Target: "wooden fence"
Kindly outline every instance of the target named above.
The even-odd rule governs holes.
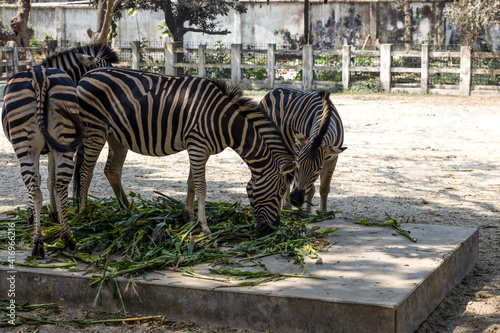
[[[203,45],[192,47],[178,47],[175,43],[167,42],[162,48],[141,47],[141,42],[132,42],[130,48],[115,48],[120,54],[121,62],[119,66],[160,72],[172,75],[192,75],[223,78],[247,88],[275,88],[281,86],[293,86],[304,89],[333,88],[340,85],[344,90],[356,83],[355,77],[373,77],[383,90],[467,96],[500,96],[500,53],[474,52],[467,46],[462,46],[456,51],[434,51],[430,45],[421,45],[418,51],[396,50],[392,44],[382,44],[379,51],[357,50],[348,44],[337,50],[315,50],[312,45],[303,45],[302,50],[291,50],[277,49],[275,44],[253,47],[237,44],[233,44],[226,46],[219,44],[214,47]],[[54,45],[45,45],[41,48],[20,48],[12,43],[5,47],[0,48],[4,55],[0,63],[0,70],[4,75],[0,79],[5,79],[20,68],[39,64],[34,54],[51,54],[54,50]],[[435,82],[435,76],[453,76],[455,84]],[[487,77],[487,84],[474,84],[474,77]],[[474,65],[475,59],[489,65],[484,67]]]

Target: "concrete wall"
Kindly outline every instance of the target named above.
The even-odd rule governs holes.
[[[394,0],[378,1],[360,0],[328,1],[327,5],[320,1],[311,0],[310,17],[312,43],[326,47],[338,47],[345,44],[358,45],[378,43],[404,43],[404,30],[402,1]],[[185,42],[200,43],[214,43],[219,40],[228,43],[269,43],[299,45],[303,37],[303,2],[279,1],[268,5],[263,1],[257,2],[241,1],[249,8],[246,14],[231,13],[225,17],[221,17],[219,21],[221,29],[228,29],[232,33],[228,35],[210,35],[198,33],[189,33],[185,35]],[[54,38],[75,41],[88,41],[86,29],[95,27],[96,18],[95,9],[83,4],[75,5],[64,5],[53,3],[34,3],[32,6],[31,21],[37,39],[44,39],[46,34]],[[430,44],[458,44],[458,36],[444,17],[442,13],[446,3],[451,0],[413,0],[411,4],[413,25],[413,38],[416,43],[426,41]],[[163,20],[163,12],[137,12],[130,17],[125,11],[123,17],[118,23],[118,41],[127,42],[144,38],[150,40],[160,40],[158,26]],[[3,5],[0,8],[0,19],[5,25],[17,12],[17,6]],[[499,29],[490,29],[490,40],[494,41],[494,48],[499,49]]]

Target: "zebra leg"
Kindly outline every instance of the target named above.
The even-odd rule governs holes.
[[[54,156],[53,152],[48,152],[48,178],[47,183],[50,199],[50,208],[49,215],[51,219],[54,223],[59,223],[58,215],[57,213],[58,211],[56,203],[56,198],[55,191],[54,187],[56,174],[55,167]]]
[[[79,212],[83,212],[87,207],[88,193],[94,170],[100,153],[103,148],[106,141],[104,137],[104,133],[87,133],[90,140],[84,143],[83,151],[84,151],[82,160],[77,167],[76,173],[78,173],[79,183],[79,193],[80,197],[79,208]]]
[[[292,209],[292,206],[290,202],[290,189],[291,185],[289,182],[287,185],[286,183],[286,188],[285,193],[283,197],[284,198],[283,203],[283,208],[286,209]]]
[[[315,192],[315,186],[313,183],[311,187],[307,192],[306,197],[306,210],[307,214],[311,214],[312,208],[312,200],[314,196]]]
[[[43,239],[41,231],[41,226],[40,215],[43,199],[40,187],[39,160],[40,155],[38,151],[33,154],[26,154],[22,157],[19,158],[21,166],[22,178],[28,190],[28,202],[32,211],[34,228],[33,245],[32,255],[39,258],[43,259],[45,255],[43,244]],[[18,157],[21,155],[16,151]]]
[[[114,138],[110,136],[108,139],[109,151],[107,161],[104,170],[104,172],[112,188],[117,199],[122,207],[126,208],[130,206],[130,202],[128,200],[122,185],[121,181],[123,165],[125,161],[127,155],[128,149],[124,147]]]
[[[323,166],[320,177],[320,211],[324,214],[327,210],[327,203],[328,195],[330,191],[330,185],[333,173],[335,169],[338,159],[338,155],[331,157],[326,159]]]
[[[201,227],[202,233],[210,234],[211,232],[209,228],[207,223],[205,210],[206,188],[206,180],[205,176],[206,168],[206,163],[208,160],[208,156],[205,151],[197,151],[188,148],[189,157],[190,163],[190,176],[192,173],[192,176],[195,188],[195,193],[198,200],[198,222]]]
[[[183,214],[183,215],[185,222],[189,222],[194,220],[195,218],[194,210],[195,192],[195,185],[193,176],[191,168],[190,168],[188,180],[187,185],[188,183],[188,187],[185,208]]]
[[[68,249],[72,251],[76,250],[76,243],[72,238],[72,234],[68,223],[67,212],[68,189],[73,170],[73,159],[74,153],[70,152],[54,152],[52,159],[49,159],[49,167],[52,161],[54,172],[54,176],[55,180],[53,190],[54,201],[57,208],[57,212],[59,216],[61,228],[61,237],[65,245],[65,249]],[[52,203],[51,205],[51,211],[52,209]]]

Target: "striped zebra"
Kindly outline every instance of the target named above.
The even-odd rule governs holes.
[[[267,228],[267,224],[280,225],[281,201],[285,188],[286,174],[292,172],[296,165],[294,152],[286,143],[278,129],[257,104],[242,96],[242,92],[237,88],[228,88],[224,83],[203,78],[170,76],[119,68],[102,68],[89,71],[78,84],[77,91],[81,108],[81,115],[88,138],[83,145],[84,157],[75,164],[75,184],[79,185],[74,196],[80,198],[80,211],[85,210],[89,186],[97,158],[107,140],[109,148],[109,154],[104,171],[116,196],[125,207],[129,204],[121,183],[121,173],[128,149],[149,156],[164,156],[187,150],[189,155],[190,167],[186,204],[184,216],[194,220],[194,196],[198,197],[198,221],[203,233],[210,233],[205,214],[206,183],[205,178],[205,166],[210,155],[219,153],[227,147],[234,149],[251,169],[252,176],[247,186],[247,191],[255,216],[257,229]]]
[[[40,213],[43,199],[40,188],[41,182],[39,167],[39,158],[41,154],[49,154],[48,167],[49,171],[48,186],[50,197],[50,215],[53,221],[61,220],[61,236],[67,248],[74,250],[76,246],[72,238],[67,219],[66,207],[68,194],[68,185],[71,179],[74,164],[73,159],[75,151],[82,141],[83,127],[79,117],[79,107],[75,84],[81,77],[85,71],[98,66],[106,66],[118,60],[117,56],[108,46],[92,45],[73,49],[59,53],[45,60],[42,66],[36,66],[15,74],[7,82],[4,92],[4,104],[2,114],[2,124],[6,136],[12,144],[15,153],[20,163],[22,178],[28,190],[28,202],[32,212],[29,222],[34,224],[33,255],[43,258],[44,252],[40,221]],[[60,66],[60,68],[46,67],[49,66]],[[78,59],[83,60],[84,65]]]
[[[320,175],[320,212],[327,212],[327,199],[330,189],[330,183],[338,158],[338,154],[347,149],[343,145],[344,134],[342,122],[336,109],[329,98],[329,93],[325,91],[313,92],[308,92],[290,88],[277,88],[268,93],[261,101],[261,105],[280,129],[287,143],[294,148],[297,155],[297,167],[294,174],[293,188],[291,192],[289,186],[285,194],[285,198],[289,197],[289,201],[285,200],[285,208],[293,206],[301,207],[307,197],[307,212],[311,213],[311,201],[315,192],[315,182]]]
[[[97,43],[83,46],[80,46],[59,52],[53,55],[48,57],[42,62],[41,66],[56,68],[63,70],[72,78],[76,85],[84,74],[90,70],[99,67],[107,67],[119,62],[118,55],[107,45]]]

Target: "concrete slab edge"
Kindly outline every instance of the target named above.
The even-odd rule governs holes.
[[[443,300],[448,293],[469,273],[476,264],[478,260],[479,238],[479,230],[476,228],[472,235],[465,240],[454,250],[441,259],[440,265],[419,285],[407,296],[403,302],[396,307],[396,321],[395,332],[399,333],[414,332],[419,326],[434,310]]]
[[[351,302],[339,302],[314,299],[286,297],[267,294],[258,294],[246,293],[235,288],[191,288],[174,284],[167,285],[139,279],[134,280],[133,286],[137,292],[138,296],[132,292],[132,280],[123,278],[118,279],[125,306],[128,312],[140,315],[162,315],[169,319],[195,322],[201,324],[211,324],[262,331],[287,332],[413,332],[444,298],[447,293],[473,268],[478,258],[478,248],[479,234],[477,229],[454,250],[446,255],[436,269],[419,285],[412,290],[403,302],[395,307]],[[48,269],[36,269],[17,266],[15,299],[18,304],[29,302],[33,304],[55,302],[64,307],[117,312],[119,308],[109,286],[104,286],[98,307],[91,307],[97,291],[89,286],[90,277],[77,273],[71,273]],[[0,281],[5,281],[9,275],[8,266],[0,265]],[[129,292],[124,293],[128,285]]]

